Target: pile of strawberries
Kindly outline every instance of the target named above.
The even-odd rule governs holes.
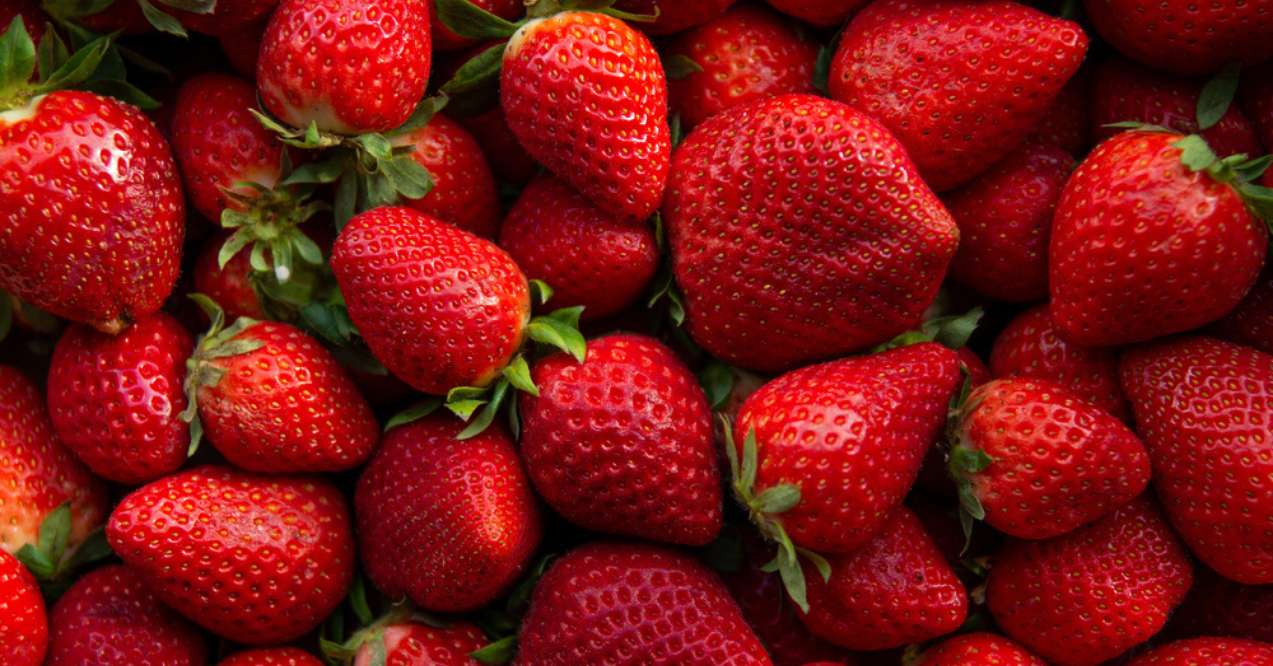
[[[0,0],[0,666],[904,665],[909,666],[1273,666],[1273,259],[1273,0],[95,0]]]

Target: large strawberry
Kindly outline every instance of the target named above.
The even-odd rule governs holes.
[[[1273,644],[1232,638],[1206,637],[1170,643],[1131,660],[1128,666],[1273,666]]]
[[[1085,0],[1087,15],[1102,37],[1125,55],[1155,68],[1185,75],[1198,75],[1211,73],[1230,63],[1256,64],[1273,57],[1273,41],[1267,38],[1273,31],[1273,13],[1265,0],[1224,0],[1199,4],[1189,0],[1164,0],[1148,3],[1137,0]]]
[[[1121,362],[1122,384],[1134,410],[1137,427],[1144,437],[1154,469],[1155,485],[1170,520],[1194,553],[1215,571],[1245,584],[1273,584],[1273,533],[1265,527],[1273,518],[1273,487],[1266,483],[1273,471],[1273,440],[1269,436],[1269,423],[1273,423],[1273,356],[1219,340],[1198,337],[1178,339],[1126,351]]]
[[[417,622],[409,623],[392,624],[382,629],[384,656],[382,662],[377,655],[377,643],[373,641],[364,642],[358,650],[351,666],[376,666],[381,663],[387,666],[478,666],[479,662],[469,655],[485,646],[488,642],[483,632],[474,625],[466,622],[453,623],[445,627],[437,627]]]
[[[674,0],[617,0],[615,4],[616,8],[640,16],[652,16],[656,19],[650,22],[642,21],[635,24],[649,35],[666,35],[679,32],[707,22],[723,13],[736,0],[697,0],[693,2],[678,2]]]
[[[298,648],[283,647],[281,648],[261,648],[239,652],[218,662],[216,666],[323,666],[324,662],[307,652]]]
[[[1273,625],[1268,621],[1273,615],[1273,585],[1242,585],[1218,575],[1206,567],[1199,567],[1196,573],[1195,582],[1188,596],[1173,616],[1167,632],[1176,636],[1227,636],[1273,643]]]
[[[418,199],[407,199],[404,204],[479,236],[490,238],[496,233],[501,213],[494,180],[484,154],[475,139],[457,122],[441,115],[434,115],[425,126],[396,136],[391,140],[394,145],[413,147],[411,156],[432,175],[433,187],[425,197]]]
[[[784,95],[731,108],[700,124],[677,150],[664,209],[676,280],[685,295],[688,328],[695,341],[715,356],[748,369],[773,371],[870,347],[916,325],[934,297],[958,242],[958,231],[948,212],[920,179],[901,144],[880,123],[844,104],[807,95]]]
[[[869,0],[767,0],[768,4],[781,12],[795,17],[819,27],[828,28],[840,26],[856,10],[869,2]]]
[[[185,462],[189,443],[189,426],[178,417],[188,404],[182,389],[193,338],[179,322],[161,312],[142,318],[118,336],[110,336],[80,324],[69,327],[56,345],[49,373],[47,401],[51,420],[60,440],[99,476],[125,484],[141,484],[175,471]]]
[[[1190,560],[1168,525],[1148,499],[1140,498],[1114,511],[1098,521],[1060,537],[1043,541],[1012,541],[995,556],[987,587],[988,606],[1002,630],[1057,666],[1093,666],[1117,656],[1157,633],[1190,587],[1192,576]]]
[[[161,601],[217,635],[245,644],[269,644],[290,641],[313,629],[342,601],[354,574],[354,546],[346,501],[335,486],[314,478],[258,475],[218,466],[204,466],[174,474],[140,488],[124,498],[112,513],[105,533],[112,548]]]
[[[465,425],[450,415],[436,415],[391,429],[358,480],[355,499],[360,550],[368,576],[377,587],[391,597],[406,596],[426,610],[453,612],[473,610],[487,603],[507,589],[524,570],[541,537],[541,524],[536,500],[511,439],[498,427],[490,428],[465,442],[457,438]]]
[[[1212,329],[1217,337],[1258,349],[1273,355],[1273,262],[1266,259],[1266,265],[1257,281],[1238,306],[1227,315],[1216,322]]]
[[[42,666],[48,645],[48,626],[43,598],[32,574],[14,557],[0,549],[0,599],[5,600],[0,605],[0,658],[7,666]]]
[[[855,16],[844,31],[831,65],[829,85],[831,96],[878,118],[905,146],[927,182],[939,192],[969,181],[1008,153],[1030,133],[1083,60],[1089,42],[1082,29],[1073,22],[1052,17],[1030,7],[1006,0],[882,0],[872,3]]]
[[[653,663],[680,664],[712,664],[718,666],[769,665],[770,660],[716,574],[686,554],[650,545],[602,542],[578,547],[553,564],[537,585],[519,634],[518,663],[539,666],[573,666],[581,663],[602,666],[634,666]]]
[[[949,638],[925,651],[914,666],[1047,666],[1043,661],[1012,640],[991,633],[970,633]]]
[[[1044,116],[1032,131],[1028,140],[1038,141],[1061,147],[1073,156],[1078,157],[1086,153],[1091,146],[1090,141],[1090,77],[1086,68],[1079,71],[1062,89]]]

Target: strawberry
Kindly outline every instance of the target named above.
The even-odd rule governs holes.
[[[282,648],[263,648],[239,652],[218,662],[217,666],[323,666],[323,661],[299,648],[284,647]]]
[[[1273,403],[1267,398],[1273,390],[1273,356],[1208,337],[1182,338],[1130,350],[1123,355],[1120,371],[1123,387],[1132,405],[1138,430],[1143,435],[1154,469],[1155,487],[1169,518],[1195,555],[1220,574],[1244,584],[1273,584],[1273,533],[1263,527],[1273,519],[1273,490],[1265,482],[1273,472],[1273,441],[1268,436],[1268,423],[1273,422]]]
[[[221,250],[232,235],[227,231],[219,231],[210,236],[197,255],[192,270],[194,291],[208,297],[225,311],[227,318],[233,320],[243,317],[255,319],[266,319],[267,314],[251,279],[253,271],[250,261],[250,250],[246,249],[237,252],[222,266],[220,262]]]
[[[1239,92],[1245,113],[1255,126],[1262,145],[1269,148],[1273,147],[1273,65],[1266,65],[1246,73],[1242,80]]]
[[[498,158],[491,161],[490,168],[498,178],[511,184],[519,185],[527,183],[538,172],[539,166],[521,145],[508,127],[502,109],[498,105],[478,115],[461,118],[460,121],[479,144],[484,154]]]
[[[370,642],[364,643],[359,649],[352,666],[370,666],[380,663],[391,666],[478,666],[479,662],[469,655],[483,647],[488,643],[482,631],[474,625],[464,622],[455,623],[445,628],[435,627],[416,622],[389,625],[383,628],[384,661],[376,661],[374,644]]]
[[[667,178],[670,153],[665,77],[658,55],[647,37],[617,18],[592,12],[569,11],[527,22],[511,38],[504,53],[500,82],[501,105],[510,129],[525,149],[537,160],[613,216],[644,219],[658,208]]]
[[[756,6],[739,5],[707,23],[682,34],[665,49],[664,56],[670,67],[678,63],[685,70],[669,76],[669,97],[671,109],[679,115],[684,127],[689,128],[698,125],[712,115],[739,104],[781,93],[815,93],[813,73],[819,47],[793,26],[772,12]]]
[[[1258,349],[1273,355],[1273,262],[1266,259],[1266,265],[1256,283],[1237,307],[1224,317],[1216,322],[1212,328],[1215,335],[1226,340]]]
[[[829,28],[840,26],[858,9],[869,2],[869,0],[767,0],[768,4],[783,13],[793,16],[818,27]]]
[[[218,42],[226,59],[235,73],[244,78],[254,79],[257,71],[261,40],[268,23],[267,19],[245,27],[230,34],[223,34],[218,37]]]
[[[615,4],[616,8],[633,14],[657,17],[651,22],[640,22],[636,25],[649,35],[670,35],[705,23],[717,17],[733,4],[736,0],[697,0],[693,2],[677,2],[673,0],[618,0]]]
[[[397,146],[413,146],[411,156],[432,174],[434,184],[428,195],[420,199],[407,199],[404,204],[479,236],[490,238],[494,236],[498,227],[501,213],[494,180],[479,144],[460,124],[444,116],[436,115],[425,126],[393,138],[392,143]]]
[[[619,312],[639,298],[658,270],[659,252],[654,232],[644,221],[624,219],[605,213],[568,185],[552,176],[543,176],[530,183],[522,192],[500,228],[499,244],[531,278],[541,280],[552,287],[553,294],[546,307],[583,306],[582,320],[597,320]]]
[[[839,645],[856,650],[882,650],[924,641],[953,632],[961,626],[967,613],[967,597],[962,584],[915,516],[907,508],[897,508],[874,538],[850,554],[831,558],[829,579],[810,569],[806,574],[808,585],[808,611],[799,617],[814,634]]]
[[[963,508],[972,518],[983,519],[997,530],[1022,539],[1044,539],[1064,534],[1093,521],[1142,494],[1150,480],[1150,458],[1134,433],[1115,417],[1060,386],[1045,380],[1023,379],[998,379],[973,390],[959,414],[949,467],[959,486]]]
[[[715,573],[685,554],[652,545],[602,542],[589,544],[569,552],[551,566],[536,586],[519,634],[518,663],[547,666],[585,664],[601,666],[634,666],[652,663],[681,664],[712,664],[720,666],[765,665],[772,663]]]
[[[175,471],[186,461],[190,429],[178,416],[188,405],[182,386],[194,338],[176,320],[161,312],[142,318],[118,336],[111,336],[82,325],[71,325],[60,339],[54,352],[48,380],[48,406],[51,420],[59,439],[99,476],[124,484],[142,484]]]
[[[676,282],[684,293],[689,333],[702,348],[727,362],[760,371],[774,371],[867,348],[915,326],[934,297],[958,242],[958,230],[944,207],[920,179],[902,146],[876,121],[843,104],[807,95],[783,95],[731,108],[697,127],[677,150],[664,209]]]
[[[958,281],[989,297],[1004,301],[1027,302],[1046,299],[1048,291],[1048,242],[1053,214],[1064,185],[1075,165],[1074,160],[1060,147],[1040,142],[1027,142],[976,179],[945,197],[945,201],[960,230],[960,245],[951,266],[951,274]]]
[[[899,137],[927,182],[937,191],[946,191],[972,179],[1010,152],[1040,121],[1067,81],[1077,72],[1087,50],[1088,40],[1079,25],[1008,0],[882,0],[869,5],[854,17],[842,34],[830,68],[829,89],[831,96],[875,117]]]
[[[1090,78],[1087,68],[1083,68],[1062,88],[1049,110],[1035,127],[1029,139],[1061,147],[1071,155],[1077,157],[1087,152],[1090,147]]]
[[[696,379],[671,350],[649,337],[616,333],[590,342],[587,360],[581,364],[567,354],[560,352],[535,363],[531,375],[540,395],[523,394],[520,401],[522,424],[521,452],[539,495],[564,518],[589,530],[688,545],[704,545],[713,540],[722,528],[721,487],[709,408]]]
[[[1143,497],[1117,509],[1096,522],[1059,537],[1043,541],[1011,541],[995,556],[987,587],[988,606],[999,626],[1010,636],[1056,666],[1092,666],[1115,657],[1159,632],[1173,608],[1180,604],[1192,581],[1191,565],[1186,553],[1150,501]]]
[[[105,532],[111,547],[160,600],[213,633],[233,641],[253,645],[287,642],[316,627],[342,600],[354,574],[354,548],[346,502],[334,485],[314,478],[258,475],[218,466],[204,466],[176,473],[147,485],[124,497],[111,515]]]
[[[991,371],[978,354],[969,347],[965,346],[955,350],[960,361],[962,368],[967,372],[969,381],[972,387],[976,387],[989,381],[992,379]]]
[[[1043,661],[1012,640],[991,633],[969,633],[947,639],[924,652],[915,666],[1048,666]]]
[[[436,0],[432,0],[430,4],[436,5],[432,15],[431,29],[432,33],[433,48],[438,51],[451,51],[463,49],[473,46],[477,41],[459,35],[449,29],[439,17]],[[522,16],[525,12],[526,4],[520,0],[466,0],[474,6],[507,21],[514,21]]]
[[[1163,646],[1130,661],[1128,666],[1273,666],[1273,644],[1230,638],[1213,638],[1209,637],[1180,641]]]
[[[262,40],[257,73],[257,87],[266,110],[292,127],[305,128],[315,123],[318,130],[345,135],[387,131],[404,124],[423,96],[431,65],[431,36],[428,4],[418,0],[282,0],[273,14]]]
[[[1273,43],[1267,37],[1273,33],[1273,12],[1261,1],[1196,4],[1188,0],[1164,0],[1152,4],[1136,0],[1084,0],[1088,18],[1102,37],[1126,56],[1155,68],[1182,75],[1209,74],[1232,62],[1255,64],[1273,57]]]
[[[49,657],[46,666],[80,666],[86,664],[106,666],[202,666],[207,663],[207,646],[202,634],[179,615],[163,605],[146,586],[136,572],[126,566],[108,565],[84,575],[58,600],[50,615]]]
[[[1066,341],[1087,346],[1126,344],[1187,330],[1212,322],[1235,307],[1257,278],[1268,243],[1268,230],[1246,205],[1244,192],[1251,187],[1236,173],[1243,166],[1230,160],[1217,160],[1201,138],[1160,131],[1129,131],[1103,142],[1082,162],[1065,187],[1054,217],[1050,250],[1051,317]],[[1178,278],[1183,272],[1191,276],[1186,282]]]
[[[0,659],[9,666],[42,666],[48,645],[48,627],[43,598],[32,574],[15,558],[0,549],[0,598],[5,599],[0,605]]]
[[[500,428],[490,428],[464,442],[456,437],[465,425],[451,416],[435,415],[390,430],[359,479],[354,497],[362,562],[371,581],[390,598],[405,596],[424,609],[445,612],[469,611],[487,604],[508,588],[522,574],[542,535],[538,507],[512,441]]]
[[[1185,636],[1227,636],[1273,643],[1273,626],[1267,619],[1273,616],[1273,586],[1266,585],[1254,586],[1242,585],[1217,575],[1205,567],[1198,567],[1194,584],[1187,598],[1173,616],[1168,632],[1174,635]]]

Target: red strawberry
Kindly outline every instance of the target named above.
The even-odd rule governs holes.
[[[1268,436],[1273,417],[1273,356],[1219,340],[1198,337],[1177,339],[1126,351],[1121,362],[1121,381],[1135,413],[1137,428],[1144,438],[1154,467],[1155,486],[1171,521],[1193,552],[1219,574],[1245,584],[1273,584],[1273,533],[1264,527],[1273,520],[1273,489],[1266,482],[1273,472],[1273,440]]]
[[[399,624],[384,627],[382,635],[384,644],[384,666],[477,666],[480,662],[470,657],[471,653],[484,647],[488,642],[483,632],[474,625],[464,622],[457,622],[445,628],[438,628],[419,623]],[[373,643],[368,642],[361,645],[352,666],[374,666],[375,662]]]
[[[285,647],[283,648],[264,648],[239,652],[218,662],[218,666],[323,666],[323,662],[309,653],[297,648]]]
[[[1238,306],[1227,315],[1215,323],[1213,330],[1216,336],[1229,341],[1256,348],[1266,353],[1273,354],[1273,262],[1266,258],[1266,266],[1255,284]]]
[[[484,154],[498,157],[489,166],[497,177],[511,184],[519,185],[527,182],[539,171],[539,166],[521,145],[508,127],[502,109],[497,106],[480,114],[460,119],[460,121],[480,145]]]
[[[984,633],[970,633],[950,638],[925,651],[915,666],[1048,666],[1043,661],[1012,640],[994,634]]]
[[[809,611],[799,617],[814,634],[832,642],[854,650],[881,650],[929,640],[958,630],[966,617],[968,603],[963,585],[915,516],[907,508],[897,508],[874,538],[851,554],[830,558],[830,578],[826,582],[810,564],[806,566]]]
[[[678,114],[686,129],[697,125],[716,113],[739,104],[781,93],[815,93],[813,74],[819,46],[773,12],[756,6],[740,5],[703,25],[681,35],[664,50],[664,59],[686,59],[699,68],[669,82],[669,98],[672,111]]]
[[[669,35],[703,24],[718,16],[733,4],[736,0],[696,0],[692,2],[678,2],[674,0],[618,0],[615,4],[616,8],[634,14],[658,17],[652,22],[643,22],[635,24],[642,30],[651,35]]]
[[[870,1],[868,0],[767,0],[770,5],[779,11],[795,17],[819,27],[827,28],[840,26],[856,10]]]
[[[545,305],[549,308],[583,306],[582,320],[597,320],[619,312],[639,298],[659,268],[659,252],[654,233],[644,221],[624,219],[605,213],[565,183],[551,176],[544,176],[534,181],[524,189],[500,228],[499,243],[530,278],[545,281],[552,289],[554,297]]]
[[[431,43],[429,6],[420,0],[282,0],[273,14],[262,40],[257,73],[258,89],[266,110],[287,124],[303,129],[315,122],[319,130],[341,134],[357,134],[386,131],[404,124],[424,94],[431,63]]]
[[[185,462],[190,441],[188,426],[178,416],[188,405],[182,386],[194,338],[175,320],[162,312],[142,318],[118,336],[113,337],[79,324],[69,327],[56,345],[48,380],[48,406],[51,420],[60,440],[99,476],[125,484],[142,484],[177,470]]]
[[[1060,147],[1040,142],[1027,142],[973,181],[946,197],[945,201],[960,230],[960,245],[951,266],[951,274],[960,282],[989,297],[1004,301],[1025,302],[1046,299],[1048,291],[1048,242],[1053,214],[1064,185],[1075,165],[1074,160]]]
[[[224,309],[228,319],[233,320],[243,317],[263,319],[268,317],[258,294],[251,281],[253,270],[250,264],[250,250],[246,248],[238,252],[222,267],[219,261],[222,248],[232,235],[226,231],[220,231],[210,236],[199,253],[191,270],[195,292],[205,295]]]
[[[413,146],[412,157],[432,175],[434,186],[425,198],[405,201],[406,205],[482,237],[491,238],[496,233],[501,213],[494,180],[482,151],[475,139],[458,123],[444,116],[436,115],[424,127],[392,138],[395,146]]]
[[[342,601],[353,576],[354,547],[345,500],[334,486],[315,478],[254,475],[225,467],[205,466],[177,473],[145,486],[125,497],[113,511],[105,533],[112,548],[160,600],[215,634],[245,644],[269,644],[290,641],[313,629]]]
[[[1090,78],[1086,69],[1081,69],[1061,90],[1049,110],[1035,127],[1031,135],[1031,139],[1058,146],[1065,150],[1072,156],[1080,156],[1087,152],[1090,147]]]
[[[355,216],[340,233],[333,250],[331,264],[352,318],[374,355],[397,376],[420,391],[440,395],[457,386],[485,386],[493,381],[521,346],[529,319],[530,297],[526,279],[510,256],[491,243],[412,209],[398,207],[383,207]]]
[[[1212,638],[1208,637],[1175,642],[1164,646],[1136,658],[1129,662],[1130,666],[1273,666],[1273,644],[1230,638]]]
[[[1228,163],[1215,161],[1202,139],[1164,132],[1129,130],[1104,142],[1081,164],[1066,185],[1054,217],[1050,251],[1051,318],[1066,341],[1087,346],[1125,344],[1188,330],[1213,321],[1235,307],[1257,278],[1268,243],[1266,226],[1248,209],[1237,189]]]
[[[1042,539],[1061,535],[1090,522],[1142,494],[1150,480],[1150,462],[1143,445],[1132,431],[1115,417],[1055,383],[1035,379],[997,379],[974,390],[959,413],[950,468],[959,485],[965,511],[1003,532],[1024,539]]]
[[[378,588],[392,599],[405,595],[427,611],[457,612],[473,610],[493,600],[520,576],[541,539],[541,527],[537,504],[511,440],[498,426],[462,442],[457,437],[465,425],[451,416],[436,415],[390,430],[358,480],[355,501],[361,555],[368,575]]]
[[[634,666],[653,663],[680,664],[712,664],[718,666],[767,665],[771,662],[716,574],[687,555],[651,545],[602,542],[585,545],[570,552],[553,564],[537,585],[519,634],[518,663],[545,666],[588,664],[598,666]]]
[[[899,137],[927,182],[939,192],[967,182],[1009,153],[1041,120],[1067,81],[1075,74],[1086,53],[1088,41],[1080,26],[1008,0],[879,0],[856,15],[842,34],[830,71],[829,85],[831,96],[874,116]]]
[[[261,41],[268,23],[267,19],[235,31],[231,34],[223,34],[218,37],[218,42],[225,56],[231,67],[239,76],[255,80],[258,64]]]
[[[990,381],[992,377],[990,370],[982,359],[971,349],[965,346],[957,349],[957,355],[964,369],[968,374],[969,380],[972,386],[975,387]]]
[[[1095,523],[1048,541],[1012,541],[995,557],[988,581],[988,606],[1001,629],[1045,659],[1059,666],[1093,666],[1119,655],[1157,633],[1188,590],[1192,577],[1190,560],[1166,523],[1147,499],[1142,498],[1115,510]]]
[[[1273,586],[1267,585],[1254,586],[1242,585],[1217,575],[1205,567],[1199,567],[1194,584],[1188,596],[1172,618],[1169,633],[1181,636],[1229,636],[1273,643],[1273,625],[1268,621],[1273,615]]]
[[[14,557],[0,549],[0,608],[0,659],[9,666],[42,666],[48,645],[48,627],[43,598],[32,574]]]
[[[728,109],[699,126],[677,150],[664,209],[676,279],[685,296],[689,332],[701,347],[725,361],[754,370],[774,371],[871,347],[917,325],[936,292],[958,242],[958,228],[934,194],[923,184],[901,145],[876,121],[843,104],[807,95],[784,95]]]
[[[1200,4],[1187,0],[1164,0],[1147,4],[1139,0],[1085,0],[1087,15],[1102,37],[1125,55],[1155,68],[1183,75],[1198,75],[1211,73],[1232,62],[1255,64],[1273,57],[1273,42],[1267,38],[1273,31],[1273,14],[1264,0],[1246,1],[1229,0]]]
[[[510,40],[504,54],[500,84],[501,103],[509,128],[533,157],[610,214],[637,219],[647,218],[658,208],[667,178],[670,151],[665,76],[658,56],[648,38],[618,19],[593,12],[568,11],[524,24]]]
[[[475,41],[461,36],[450,30],[439,18],[436,8],[437,0],[432,0],[430,4],[434,5],[431,24],[433,43],[433,48],[439,51],[452,51],[467,48],[474,45]],[[520,0],[467,0],[473,5],[500,18],[510,21],[515,21],[525,14],[526,4]]]
[[[81,666],[85,664],[104,666],[204,666],[208,648],[201,633],[173,611],[162,605],[133,570],[125,566],[108,565],[84,575],[60,598],[50,614],[49,656],[46,666]]]

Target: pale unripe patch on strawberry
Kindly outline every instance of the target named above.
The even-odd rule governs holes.
[[[563,16],[567,16],[576,12],[567,12],[551,19],[546,19],[538,18],[529,20],[516,31],[507,43],[504,54],[505,61],[517,55],[528,35],[543,28],[547,23],[548,20],[557,20]]]
[[[271,79],[259,79],[258,84],[263,94],[276,100],[278,107],[275,111],[281,120],[295,127],[307,127],[313,122],[321,129],[328,132],[351,135],[361,133],[357,129],[350,126],[339,118],[331,104],[326,101],[315,101],[307,106],[299,107],[291,104],[285,91]]]
[[[23,106],[11,109],[0,111],[0,125],[10,125],[29,120],[35,117],[41,102],[45,99],[46,95],[39,95],[32,98]]]

